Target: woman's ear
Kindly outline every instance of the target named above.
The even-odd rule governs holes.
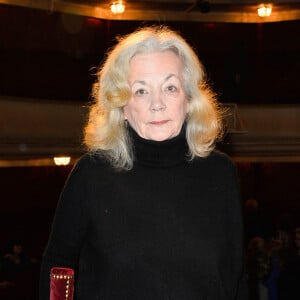
[[[190,111],[190,101],[188,100],[186,100],[186,115],[187,117]]]
[[[126,106],[126,104],[123,108],[123,119],[126,120],[128,119],[126,111],[127,111]]]

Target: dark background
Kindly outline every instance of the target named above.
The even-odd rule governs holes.
[[[128,33],[142,25],[150,25],[154,22],[110,21],[0,5],[0,96],[29,97],[39,99],[88,102],[92,85],[95,80],[95,69],[103,60],[106,52],[115,42],[115,35]],[[298,104],[300,97],[299,70],[300,72],[300,21],[289,22],[250,24],[175,22],[163,23],[181,32],[196,50],[206,69],[210,81],[223,103],[250,104]],[[0,252],[4,252],[10,240],[20,238],[27,254],[40,260],[49,235],[52,219],[61,189],[72,166],[64,167],[22,167],[0,168]],[[244,210],[246,200],[254,198],[259,204],[261,233],[270,238],[278,226],[283,223],[298,224],[300,219],[300,199],[299,192],[300,164],[296,162],[264,162],[258,163],[245,162],[237,164],[241,182],[242,205]]]
[[[107,49],[114,44],[116,35],[120,35],[128,33],[142,25],[152,25],[154,22],[119,21],[102,20],[22,8],[0,6],[0,91],[1,95],[21,96],[53,99],[57,98],[69,101],[86,101],[89,97],[91,84],[95,81],[95,69],[101,62]],[[299,55],[300,51],[300,21],[287,21],[286,22],[250,24],[228,23],[171,22],[163,23],[182,33],[189,43],[193,45],[205,66],[210,80],[219,95],[222,102],[270,104],[268,103],[299,103],[300,87],[298,80],[300,65]]]

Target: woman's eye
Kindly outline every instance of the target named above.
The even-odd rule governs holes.
[[[178,91],[177,87],[173,85],[170,85],[172,86],[168,86],[166,89],[168,93],[169,92],[173,93]]]
[[[142,96],[147,94],[147,91],[144,89],[139,89],[135,91],[134,94],[138,96]]]

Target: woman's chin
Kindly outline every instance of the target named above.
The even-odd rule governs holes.
[[[174,133],[168,132],[159,132],[155,133],[152,133],[147,139],[155,141],[162,141],[170,139],[174,137],[175,136]]]

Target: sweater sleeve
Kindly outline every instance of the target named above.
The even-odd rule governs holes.
[[[70,267],[74,269],[76,274],[81,246],[87,231],[88,222],[86,205],[85,200],[87,196],[86,175],[86,161],[81,159],[74,167],[67,180],[60,197],[56,210],[47,246],[43,256],[40,278],[39,293],[40,300],[48,300],[50,291],[50,269],[55,266]]]
[[[228,270],[230,270],[226,277],[229,294],[231,294],[230,299],[239,300],[248,300],[248,290],[244,267],[245,260],[244,256],[245,252],[244,245],[244,238],[243,236],[244,228],[241,205],[240,189],[238,175],[236,166],[229,160],[229,168],[227,180],[227,188],[228,192],[226,217],[227,219],[227,249],[224,260],[228,263]]]

